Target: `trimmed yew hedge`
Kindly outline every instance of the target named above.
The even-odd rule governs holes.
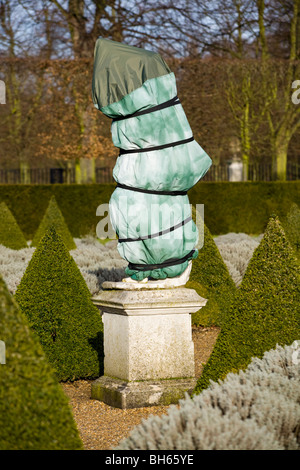
[[[0,450],[77,450],[84,449],[68,400],[56,378],[53,370],[46,358],[38,339],[31,329],[25,316],[9,292],[6,285],[0,275],[0,340],[5,342],[6,354],[6,364],[0,364],[0,415],[1,419],[0,434]]]
[[[19,250],[17,249],[27,248],[27,243],[25,238],[15,218],[5,203],[6,202],[0,202],[0,244],[8,248]]]
[[[52,185],[0,185],[0,202],[4,200],[18,222],[20,227],[28,240],[32,239],[38,228],[48,207],[51,198],[54,194],[58,206],[73,237],[80,237],[91,233],[95,234],[96,227],[100,219],[96,214],[97,207],[101,204],[108,203],[115,186],[114,184],[106,184],[100,185],[92,184],[80,185],[54,184]]]
[[[210,231],[214,235],[226,234],[231,232],[253,234],[260,234],[264,232],[267,226],[269,218],[274,213],[278,215],[280,219],[288,213],[293,202],[300,205],[300,181],[291,181],[289,182],[256,182],[234,183],[227,182],[215,183],[199,183],[189,191],[189,199],[192,204],[204,204],[204,220]]]
[[[233,232],[242,232],[250,234],[259,234],[264,232],[271,214],[276,213],[280,218],[285,217],[290,209],[292,203],[300,204],[300,181],[290,182],[247,182],[243,183],[219,182],[200,182],[188,192],[191,204],[204,204],[204,210],[205,222],[213,236]],[[73,237],[79,237],[91,233],[95,234],[96,227],[100,219],[96,214],[97,207],[101,204],[108,203],[111,195],[115,188],[115,184],[93,184],[79,185],[55,184],[53,185],[0,185],[0,202],[5,201],[15,217],[20,227],[28,240],[32,239],[39,225],[48,206],[51,196],[54,195]]]
[[[55,196],[51,196],[48,207],[40,224],[35,234],[30,245],[36,247],[46,233],[49,228],[53,226],[58,234],[62,237],[64,243],[69,250],[76,249],[76,245],[69,230],[64,218],[58,206],[56,201]]]
[[[194,325],[209,326],[217,326],[221,327],[227,309],[232,297],[236,290],[236,287],[233,281],[218,249],[206,225],[198,224],[199,235],[203,232],[204,246],[199,250],[198,257],[193,260],[191,273],[188,281],[185,287],[195,289],[198,294],[208,300],[206,305],[197,312],[192,314],[192,321]],[[193,206],[192,212],[193,216],[193,220],[197,223],[196,210]]]
[[[211,380],[215,382],[225,379],[226,375],[231,372],[235,373],[246,368],[253,357],[261,358],[265,352],[279,345],[288,345],[299,339],[300,323],[300,265],[282,227],[277,216],[272,216],[270,220],[261,243],[256,249],[250,261],[240,287],[235,294],[227,313],[212,353],[202,372],[195,389],[196,394],[207,388]]]
[[[59,381],[96,378],[103,374],[103,326],[101,316],[98,309],[92,302],[90,293],[80,271],[65,245],[61,236],[51,227],[46,233],[38,245],[27,267],[15,294],[15,298],[21,310],[27,318],[29,325],[38,337],[48,360],[55,371]]]
[[[295,251],[297,257],[300,257],[300,209],[297,204],[293,203],[286,217],[281,220],[285,232],[290,243]]]

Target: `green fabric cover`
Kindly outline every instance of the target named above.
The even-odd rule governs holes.
[[[169,68],[159,54],[110,40],[99,38],[96,42],[94,53],[94,68],[92,90],[94,104],[98,109],[118,101],[131,92],[143,85],[146,80],[150,78],[154,78],[170,72]]]
[[[203,177],[211,165],[211,159],[195,140],[189,143],[159,150],[140,153],[138,150],[179,141],[192,137],[192,132],[181,103],[158,111],[118,121],[112,123],[112,139],[115,146],[127,150],[137,149],[135,153],[125,154],[118,157],[113,173],[116,182],[135,188],[157,191],[187,191]],[[95,107],[111,118],[128,115],[164,103],[177,95],[175,76],[157,54],[110,41],[100,39],[96,42],[93,87],[93,99]],[[192,215],[188,195],[165,195],[149,194],[121,188],[116,188],[110,199],[110,216],[112,224],[119,238],[137,238],[160,232],[180,223]],[[118,249],[121,256],[130,263],[146,265],[144,271],[126,268],[126,273],[134,279],[141,280],[146,277],[161,279],[180,275],[187,268],[188,260],[175,266],[146,270],[147,264],[160,264],[168,260],[182,258],[197,246],[198,232],[194,222],[190,221],[170,232],[151,239],[118,243]],[[198,256],[196,250],[193,257]]]

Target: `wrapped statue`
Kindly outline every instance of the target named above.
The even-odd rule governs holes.
[[[109,202],[109,213],[112,225],[118,237],[118,252],[128,263],[126,273],[132,281],[159,280],[178,277],[184,273],[197,255],[198,230],[192,218],[187,191],[203,177],[213,163],[207,154],[195,140],[183,108],[177,95],[176,80],[174,74],[159,54],[117,42],[99,38],[95,44],[92,95],[94,106],[112,120],[111,128],[113,144],[121,150],[112,173],[117,185]]]

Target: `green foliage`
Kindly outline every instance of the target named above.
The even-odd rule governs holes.
[[[286,218],[283,218],[282,223],[285,232],[288,238],[290,243],[294,249],[298,258],[300,255],[300,210],[297,204],[293,203],[291,206]]]
[[[300,181],[277,182],[201,182],[194,186],[189,192],[189,199],[192,205],[203,203],[205,207],[205,222],[210,231],[214,236],[233,232],[259,235],[265,231],[270,215],[275,212],[280,218],[286,215],[292,202],[300,204]]]
[[[260,234],[264,232],[271,213],[276,212],[280,218],[286,215],[292,202],[300,204],[300,181],[276,182],[205,182],[201,181],[189,191],[189,200],[194,205],[203,203],[205,207],[205,223],[213,235],[225,234],[231,232],[253,234]],[[42,217],[46,210],[51,196],[54,195],[64,217],[72,236],[77,238],[91,233],[95,234],[97,223],[101,220],[96,214],[97,207],[101,204],[108,203],[111,195],[115,188],[115,184],[70,184],[34,185],[12,185],[2,184],[0,188],[0,201],[5,201],[10,208],[12,208],[17,221],[25,236],[28,240],[32,240]]]
[[[45,235],[36,249],[30,261],[18,287],[15,296],[22,310],[27,317],[30,325],[39,338],[46,355],[56,372],[58,379],[62,381],[83,378],[93,378],[101,375],[103,364],[103,326],[100,314],[96,306],[92,303],[89,290],[79,269],[65,246],[61,237],[52,226]]]
[[[194,393],[199,393],[209,386],[210,380],[217,381],[224,378],[230,372],[235,372],[248,366],[252,357],[261,358],[265,352],[279,345],[291,344],[295,340],[299,339],[300,325],[300,268],[297,260],[280,223],[278,217],[272,217],[269,221],[265,234],[260,244],[256,249],[249,264],[240,287],[234,297],[211,355],[203,370],[202,374],[197,383]]]
[[[56,201],[55,196],[52,196],[49,202],[49,204],[42,220],[36,232],[32,241],[31,246],[37,246],[40,241],[50,227],[54,227],[56,231],[62,238],[66,247],[70,250],[75,249],[76,245],[69,230],[67,226],[64,218],[58,206]]]
[[[232,294],[237,290],[233,281],[209,230],[205,224],[198,224],[198,229],[201,237],[201,232],[204,226],[204,242],[203,246],[199,251],[198,257],[193,262],[190,277],[186,287],[194,289],[199,295],[207,300],[206,305],[197,312],[192,315],[192,321],[194,325],[209,326],[221,326],[224,313],[228,307]],[[192,208],[193,219],[196,223],[196,208]]]
[[[0,205],[0,244],[5,246],[5,247],[18,250],[19,249],[26,248],[27,246],[26,240],[23,233],[20,228],[15,218],[10,210],[4,201]]]
[[[0,364],[0,415],[1,419],[0,434],[0,450],[75,450],[83,448],[69,405],[68,400],[56,378],[52,369],[45,357],[38,339],[31,330],[25,317],[8,291],[4,281],[0,277],[0,340],[5,342],[6,356],[6,364]]]
[[[108,203],[111,195],[115,188],[115,184],[68,184],[34,185],[9,185],[5,184],[0,186],[0,201],[5,201],[13,210],[20,227],[28,240],[32,240],[35,233],[48,206],[50,198],[54,195],[58,205],[64,217],[66,223],[73,237],[79,238],[90,233],[96,234],[96,226],[100,219],[96,214],[97,207],[101,204]]]

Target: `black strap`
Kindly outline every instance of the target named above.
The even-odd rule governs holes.
[[[166,229],[151,235],[142,236],[138,238],[122,238],[124,239],[119,238],[118,241],[119,243],[126,242],[132,242],[145,240],[155,238],[162,235],[172,232],[176,229],[182,226],[188,222],[192,220],[192,215],[181,222],[175,225],[170,228]]]
[[[113,119],[113,122],[115,122],[139,116],[157,111],[174,105],[180,104],[180,102],[178,96],[176,96],[171,99],[165,102],[150,108],[140,111],[138,111],[129,115],[124,116],[120,116]]]
[[[117,183],[117,187],[127,190],[128,190],[145,193],[159,195],[181,196],[183,196],[187,194],[187,191],[158,191],[146,189],[138,188],[133,187],[129,186],[119,183]]]
[[[165,144],[158,146],[148,148],[136,149],[132,149],[128,150],[124,149],[120,149],[119,157],[120,156],[124,154],[138,153],[156,151],[154,150],[159,150],[176,146],[183,144],[188,143],[194,140],[194,136],[190,137],[190,138],[170,143],[169,144]]]
[[[173,258],[166,261],[160,264],[151,264],[147,265],[143,264],[137,264],[129,263],[127,267],[131,270],[144,271],[150,271],[156,269],[160,269],[166,267],[170,267],[176,265],[181,264],[194,255],[192,254],[196,251],[194,249],[182,258],[178,259],[179,258]]]

